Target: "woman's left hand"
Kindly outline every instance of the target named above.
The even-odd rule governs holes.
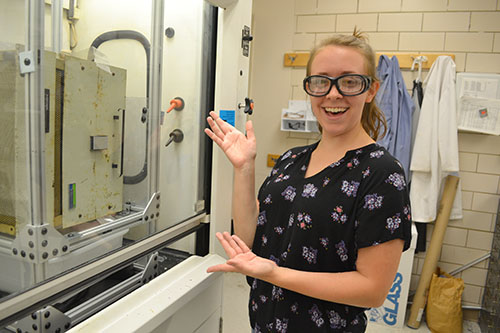
[[[236,235],[231,236],[227,231],[222,234],[217,232],[216,236],[230,259],[223,264],[212,266],[207,269],[207,273],[219,271],[226,272],[237,272],[242,274],[260,279],[265,279],[270,276],[274,269],[278,267],[272,260],[265,259],[254,254],[242,240]]]

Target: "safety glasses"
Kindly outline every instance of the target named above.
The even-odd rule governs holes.
[[[371,77],[359,74],[346,74],[336,77],[331,77],[324,75],[313,75],[306,77],[303,81],[303,87],[306,93],[311,96],[318,97],[326,96],[331,90],[334,85],[339,93],[344,96],[356,96],[364,93],[369,89],[372,81]]]

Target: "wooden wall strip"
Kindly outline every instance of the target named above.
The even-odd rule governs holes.
[[[300,53],[285,53],[284,60],[284,66],[287,67],[306,67],[309,57],[309,53],[302,53],[298,52]]]
[[[384,54],[390,57],[395,56],[397,57],[400,65],[400,68],[405,69],[410,69],[412,65],[414,59],[419,56],[427,56],[428,61],[423,63],[422,66],[423,69],[429,69],[438,56],[444,55],[451,56],[454,61],[456,56],[453,54],[439,54],[421,53],[423,54],[415,53],[400,53],[396,52],[394,53],[377,53],[377,64],[379,56]],[[309,52],[297,52],[295,53],[285,53],[284,58],[284,67],[306,67],[309,57]]]

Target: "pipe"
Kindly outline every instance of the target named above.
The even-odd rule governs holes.
[[[141,43],[145,50],[147,62],[147,66],[146,93],[147,105],[149,105],[149,93],[150,89],[149,85],[150,67],[150,58],[151,46],[147,38],[142,34],[138,32],[130,30],[118,30],[116,31],[112,31],[106,32],[100,35],[92,42],[91,47],[95,47],[96,49],[105,42],[118,39],[128,39],[135,40]],[[138,184],[146,178],[148,172],[147,170],[149,145],[147,140],[149,133],[148,125],[146,127],[146,137],[145,158],[142,170],[137,174],[133,176],[124,176],[124,184]]]

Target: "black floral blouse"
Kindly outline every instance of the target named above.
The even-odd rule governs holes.
[[[252,250],[258,255],[272,260],[281,266],[299,270],[321,272],[337,272],[352,271],[356,269],[357,249],[374,245],[398,238],[405,240],[404,250],[409,247],[411,238],[411,223],[409,197],[403,170],[399,162],[382,147],[374,143],[356,150],[348,151],[344,157],[313,176],[305,179],[305,173],[312,153],[318,143],[309,146],[294,148],[282,155],[260,189],[258,196],[260,211]],[[247,278],[251,288],[249,306],[250,322],[255,332],[364,332],[366,327],[365,309],[321,300],[302,295],[253,278]]]

